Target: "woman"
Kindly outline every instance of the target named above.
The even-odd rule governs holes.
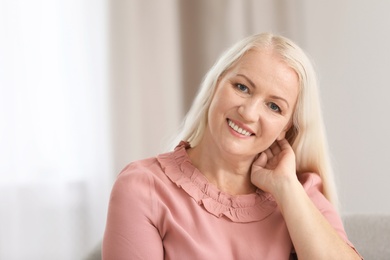
[[[208,73],[183,125],[176,144],[181,141],[174,151],[128,165],[119,176],[113,188],[103,244],[103,259],[290,259],[296,256],[300,259],[361,259],[347,238],[340,219],[332,203],[336,203],[336,198],[326,144],[314,70],[311,64],[301,49],[288,39],[270,34],[262,34],[249,37],[236,44],[223,55]]]

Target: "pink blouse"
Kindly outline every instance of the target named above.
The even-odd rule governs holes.
[[[259,190],[253,194],[233,196],[220,191],[205,178],[191,163],[186,150],[188,144],[182,142],[175,151],[129,164],[119,175],[114,185],[110,199],[107,222],[102,249],[103,259],[117,260],[126,259],[227,259],[289,259],[293,248],[285,222],[272,196]],[[321,192],[321,178],[312,172],[298,176],[308,195],[320,211],[345,241],[352,246],[347,239],[342,223],[337,213]]]

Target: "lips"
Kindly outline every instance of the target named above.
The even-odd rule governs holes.
[[[229,127],[235,131],[236,132],[244,136],[250,136],[255,134],[253,133],[248,129],[245,129],[239,126],[231,120],[229,119],[227,119]]]

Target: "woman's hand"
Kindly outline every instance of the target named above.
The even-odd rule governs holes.
[[[295,155],[292,148],[286,139],[284,139],[279,141],[275,141],[268,149],[262,152],[252,165],[251,176],[251,182],[259,188],[274,195],[278,191],[280,186],[292,180],[297,180],[296,171]]]
[[[280,141],[275,141],[268,149],[261,153],[252,165],[251,178],[252,183],[264,191],[270,193],[274,197],[287,226],[290,236],[299,259],[361,259],[358,255],[340,236],[321,213],[309,197],[301,184],[298,180],[296,173],[296,165],[294,152],[288,141],[284,139]]]

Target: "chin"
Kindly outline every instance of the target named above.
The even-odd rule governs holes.
[[[258,153],[252,149],[250,149],[242,144],[232,143],[231,144],[225,143],[223,148],[226,153],[233,155],[240,156],[244,156],[248,157],[250,156],[254,156]]]

